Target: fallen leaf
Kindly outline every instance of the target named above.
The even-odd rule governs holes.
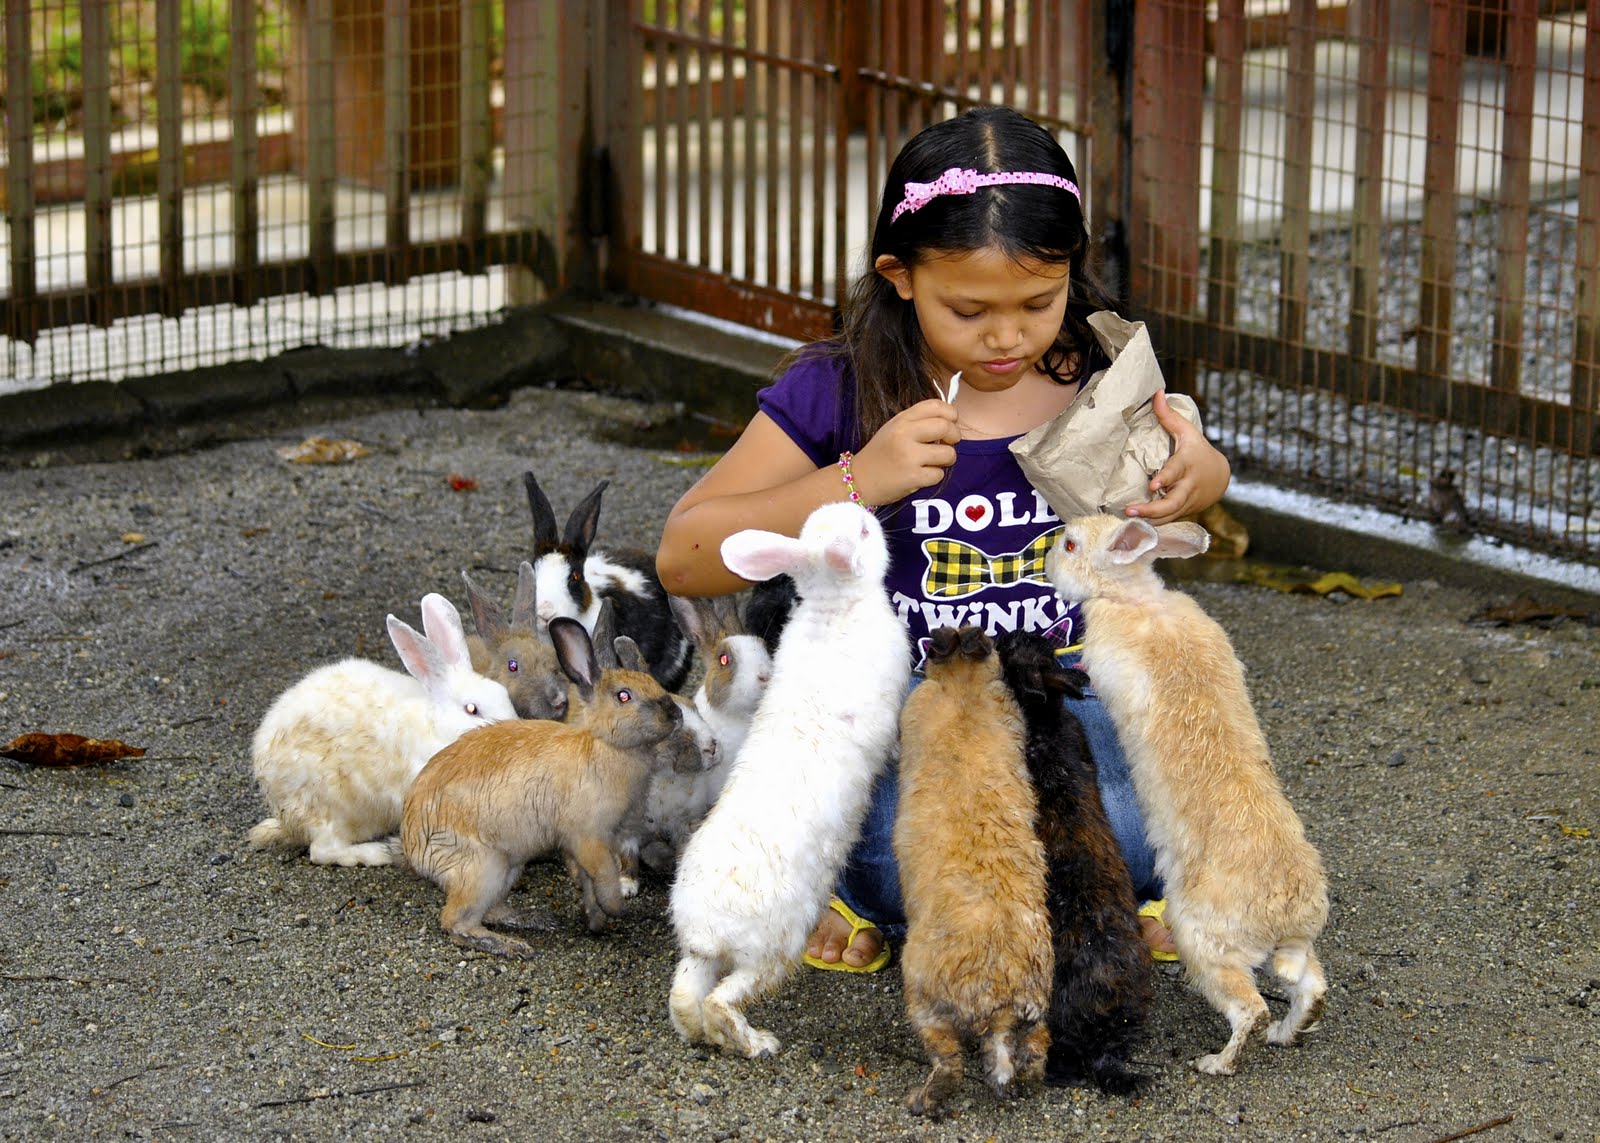
[[[1476,625],[1506,626],[1513,624],[1530,624],[1543,627],[1551,627],[1567,619],[1576,619],[1590,626],[1600,625],[1600,613],[1592,612],[1579,608],[1541,604],[1525,595],[1506,605],[1487,605],[1475,615],[1468,619],[1468,623]]]
[[[96,739],[70,733],[57,734],[31,733],[16,737],[0,749],[0,755],[33,765],[52,767],[70,767],[108,763],[126,757],[142,757],[147,751],[114,739],[108,740]]]
[[[122,534],[121,539],[124,543],[133,544],[137,544],[145,542],[146,537],[144,533],[133,531]]]
[[[478,480],[456,473],[451,473],[448,478],[449,485],[454,491],[461,492],[478,490]]]
[[[1586,827],[1569,826],[1564,823],[1558,821],[1556,824],[1561,833],[1565,836],[1574,838],[1585,839],[1591,837],[1591,831]]]
[[[1198,521],[1209,533],[1211,541],[1206,553],[1208,557],[1237,559],[1245,556],[1250,540],[1248,529],[1219,503],[1210,506],[1199,516]]]
[[[1237,577],[1239,581],[1272,588],[1285,593],[1311,593],[1326,596],[1335,592],[1343,592],[1357,598],[1369,600],[1402,594],[1402,584],[1390,582],[1364,583],[1352,574],[1345,572],[1320,572],[1312,570],[1258,564],[1243,569]]]
[[[242,538],[252,538],[270,532],[270,527],[264,526],[246,528],[241,531]]]
[[[279,456],[292,463],[311,464],[339,464],[370,455],[370,450],[358,441],[347,439],[333,439],[312,435],[298,445],[281,447],[275,450]]]

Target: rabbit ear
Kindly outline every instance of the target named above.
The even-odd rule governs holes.
[[[790,573],[804,566],[808,558],[808,550],[798,539],[765,530],[749,529],[731,534],[722,542],[721,553],[724,564],[731,572],[748,580],[763,581],[783,573]]]
[[[559,545],[557,525],[553,509],[531,470],[524,473],[524,482],[534,525],[534,553],[536,558],[556,550]]]
[[[711,609],[716,628],[722,635],[746,634],[742,618],[737,595],[729,594],[714,598],[711,602]]]
[[[667,598],[670,610],[679,628],[685,636],[698,646],[703,646],[709,636],[709,632],[706,621],[708,617],[703,607],[703,601],[669,594]]]
[[[649,667],[636,642],[629,636],[619,636],[613,640],[613,647],[619,665],[626,670],[649,673]]]
[[[394,646],[408,672],[431,691],[443,680],[447,669],[447,665],[434,642],[391,614],[386,619],[389,635]]]
[[[568,617],[559,616],[551,620],[549,629],[558,662],[563,672],[578,687],[584,703],[590,701],[601,670],[588,634],[579,622]]]
[[[615,650],[616,631],[614,607],[609,599],[603,599],[598,610],[592,635],[594,654],[602,670],[615,668],[619,665]]]
[[[535,574],[532,564],[525,560],[519,564],[517,585],[513,603],[510,623],[512,627],[531,629],[535,627],[537,599]]]
[[[482,639],[495,640],[503,636],[507,628],[499,607],[481,591],[467,572],[463,569],[462,576],[465,583],[468,601],[476,632]]]
[[[429,593],[422,598],[421,607],[424,630],[444,661],[449,664],[467,664],[470,659],[460,615],[454,604],[440,593]]]
[[[568,520],[563,540],[578,559],[586,556],[596,536],[602,495],[609,484],[609,480],[601,480],[590,494],[576,506]]]
[[[1192,522],[1180,521],[1156,527],[1157,543],[1155,549],[1155,558],[1188,558],[1205,552],[1209,548],[1210,534],[1203,526]]]
[[[1156,547],[1158,536],[1155,527],[1143,519],[1127,519],[1109,535],[1105,550],[1109,562],[1118,565],[1132,564]]]

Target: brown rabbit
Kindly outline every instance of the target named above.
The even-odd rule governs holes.
[[[1290,997],[1287,1014],[1267,1028],[1267,1042],[1286,1046],[1317,1023],[1325,1005],[1326,980],[1312,944],[1326,923],[1329,902],[1324,868],[1273,771],[1269,750],[1248,693],[1243,669],[1224,630],[1188,594],[1167,590],[1152,565],[1156,557],[1190,557],[1207,549],[1209,535],[1197,524],[1090,516],[1067,520],[1046,557],[1046,573],[1062,598],[1082,601],[1086,632],[1081,662],[1117,727],[1168,900],[1166,919],[1189,981],[1227,1020],[1232,1034],[1222,1049],[1192,1061],[1207,1074],[1232,1075],[1249,1036],[1269,1024],[1269,1008],[1255,986],[1254,971],[1269,963]]]
[[[535,575],[531,563],[523,561],[518,570],[518,579],[509,622],[498,607],[463,570],[462,574],[476,633],[466,639],[473,669],[505,686],[520,718],[561,720],[567,712],[568,681],[555,657],[554,649],[536,617]]]
[[[1026,727],[989,638],[977,627],[934,629],[930,638],[925,681],[912,691],[902,710],[899,802],[893,837],[909,925],[901,959],[907,1008],[933,1066],[928,1078],[905,1102],[913,1114],[933,1113],[960,1083],[966,1044],[981,1043],[987,1082],[998,1095],[1041,1081],[1050,1037],[1045,1022],[1053,974],[1053,952],[1047,904],[1045,854],[1033,827],[1037,806],[1024,755]]]
[[[666,756],[657,746],[682,724],[678,705],[646,671],[634,641],[618,637],[614,647],[594,647],[580,622],[560,616],[549,625],[558,657],[586,711],[582,726],[530,719],[498,723],[496,735],[464,736],[432,757],[406,797],[400,839],[410,867],[437,883],[447,894],[440,922],[454,943],[503,956],[528,957],[533,949],[526,942],[489,931],[484,922],[520,927],[549,927],[548,918],[517,913],[503,903],[529,860],[559,850],[581,884],[583,907],[589,930],[598,931],[624,908],[616,850],[619,830],[643,799],[650,775]]]

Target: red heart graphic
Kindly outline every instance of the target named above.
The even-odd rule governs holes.
[[[965,516],[974,522],[980,521],[986,513],[985,508],[981,505],[974,504],[968,506],[965,510]]]

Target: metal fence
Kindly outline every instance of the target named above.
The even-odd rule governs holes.
[[[532,293],[527,273],[505,268],[537,265],[537,187],[530,185],[528,160],[555,150],[543,124],[549,19],[526,4],[494,5],[482,0],[6,0],[4,34],[6,134],[0,197],[7,223],[0,244],[0,389],[140,375],[270,354],[305,344],[390,345],[484,321],[509,298]],[[529,64],[509,81],[496,66],[509,48]],[[500,139],[517,140],[522,161],[507,169]]]
[[[1419,0],[1073,3],[1062,0],[926,0],[917,4],[752,1],[633,13],[627,38],[649,107],[619,161],[625,221],[611,248],[613,280],[631,291],[802,337],[826,331],[843,283],[859,266],[887,158],[920,125],[983,102],[1016,105],[1055,129],[1090,181],[1089,215],[1132,312],[1151,321],[1172,382],[1200,398],[1212,434],[1242,470],[1591,560],[1600,559],[1594,333],[1600,314],[1600,41],[1595,7],[1544,0]]]
[[[1150,319],[1172,383],[1195,392],[1235,468],[1420,515],[1456,504],[1470,529],[1600,561],[1594,335],[1600,316],[1600,37],[1595,9],[1569,0],[1139,0],[623,0],[583,5],[501,0],[6,0],[5,252],[0,257],[0,365],[10,385],[111,378],[268,354],[302,344],[390,344],[486,320],[503,304],[601,284],[795,337],[823,334],[862,255],[888,160],[915,129],[976,104],[1012,104],[1052,127],[1084,172],[1094,235],[1132,314]]]

